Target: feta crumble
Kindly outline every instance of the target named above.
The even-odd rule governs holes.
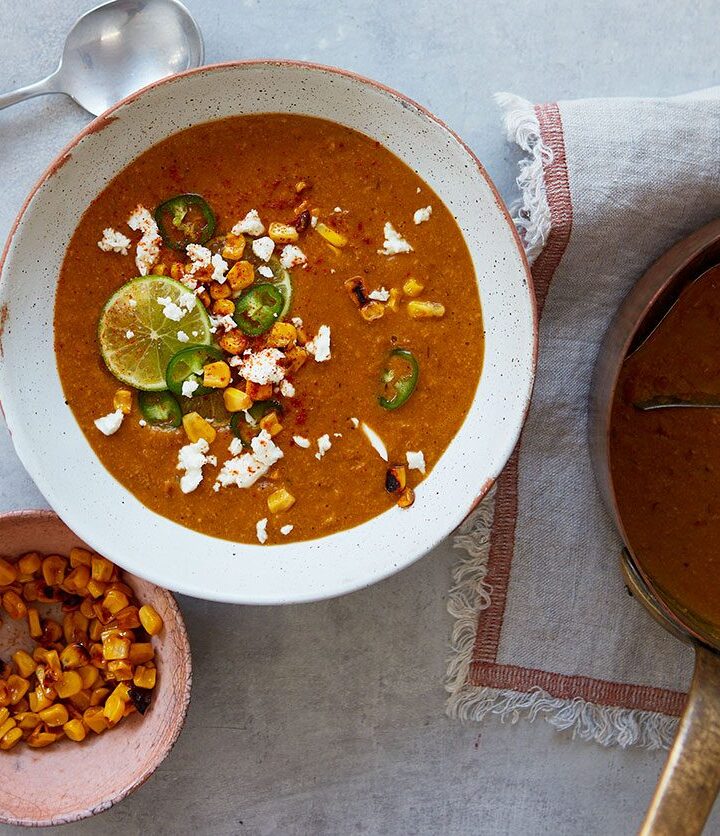
[[[295,388],[292,383],[286,380],[282,380],[279,385],[280,393],[285,397],[289,398],[293,398],[296,392]]]
[[[378,434],[373,430],[367,424],[363,422],[360,427],[372,446],[384,461],[388,462],[388,454],[386,446]]]
[[[318,221],[318,217],[314,215],[311,215],[310,224],[312,228],[316,228]]]
[[[249,488],[268,471],[284,455],[281,449],[275,445],[269,433],[264,429],[251,440],[251,450],[240,454],[241,445],[231,444],[230,451],[234,457],[225,461],[219,474],[214,489],[235,485],[240,488]],[[241,441],[233,438],[233,442]]]
[[[235,224],[231,231],[233,235],[247,234],[254,237],[262,236],[265,231],[265,227],[262,222],[256,209],[251,209],[243,219]]]
[[[283,525],[280,529],[280,533],[284,536],[286,536],[290,534],[294,528],[294,525],[290,524],[285,524],[287,525]]]
[[[274,251],[275,245],[274,241],[266,235],[265,237],[259,238],[253,241],[252,246],[253,253],[259,258],[264,261],[268,261]]]
[[[291,322],[294,326],[297,330],[298,329],[302,328],[304,323],[303,322],[302,318],[295,316],[291,318]]]
[[[427,207],[421,208],[415,211],[413,218],[415,224],[418,225],[429,220],[431,216],[432,212],[432,206],[428,205]]]
[[[350,421],[353,427],[354,428],[358,428],[359,424],[360,423],[358,418],[356,417],[350,417]]]
[[[329,326],[325,325],[321,325],[316,336],[305,345],[306,350],[312,355],[317,362],[324,362],[331,359],[331,334]]]
[[[177,333],[177,340],[182,343],[185,343],[189,342],[189,337],[185,331],[179,330]]]
[[[114,252],[124,255],[128,255],[128,248],[131,243],[130,239],[118,231],[112,228],[104,228],[102,239],[96,244],[103,252]]]
[[[165,317],[173,321],[178,322],[185,316],[185,311],[169,297],[157,297],[157,303],[163,307],[163,313]]]
[[[252,353],[244,359],[239,367],[239,374],[247,380],[257,384],[278,383],[284,379],[285,369],[279,364],[284,358],[283,353],[276,348],[267,348],[255,353]]]
[[[265,278],[272,279],[274,275],[271,268],[265,265],[260,265],[257,269],[258,273]]]
[[[198,381],[189,379],[182,382],[182,395],[188,398],[192,398],[195,392],[199,387]]]
[[[390,294],[389,290],[388,290],[383,287],[379,289],[373,290],[368,294],[368,298],[372,300],[383,302],[387,302],[389,300]]]
[[[294,435],[293,440],[298,447],[305,449],[309,448],[311,444],[310,440],[304,437],[298,435]]]
[[[343,211],[341,207],[337,206],[336,206],[333,211],[335,213],[340,213]]]
[[[257,521],[256,526],[256,535],[258,540],[262,545],[268,540],[267,530],[268,518],[264,518]]]
[[[426,467],[423,451],[407,451],[406,456],[409,470],[417,469],[418,470],[425,475]]]
[[[128,301],[128,306],[134,309],[137,305],[137,301],[133,298],[129,298]]]
[[[151,213],[143,205],[138,205],[131,215],[127,222],[128,226],[135,231],[142,231],[142,238],[137,242],[135,262],[141,276],[148,275],[151,269],[158,259],[160,252],[161,239],[157,225]]]
[[[185,445],[179,451],[177,469],[186,471],[180,480],[181,491],[185,494],[192,492],[198,487],[203,478],[202,467],[207,464],[216,465],[217,461],[215,456],[207,456],[209,445],[206,439],[200,438],[196,442]]]
[[[226,332],[230,331],[236,328],[237,324],[232,316],[228,314],[222,316],[210,315],[211,327],[211,332],[215,333],[220,327]]]
[[[129,340],[133,339],[135,335],[134,331],[130,330],[126,330],[125,335],[126,339]]]
[[[330,439],[328,434],[324,434],[317,439],[318,452],[315,454],[315,458],[319,460],[322,459],[326,452],[330,450],[332,446]]]
[[[99,431],[108,437],[118,431],[124,419],[124,413],[119,409],[93,421]]]
[[[287,244],[283,249],[280,256],[280,261],[283,267],[287,269],[305,264],[307,261],[305,254],[298,246],[291,244]]]
[[[380,254],[389,256],[413,251],[413,247],[398,233],[390,222],[386,222],[384,226],[384,234],[385,238],[383,246],[383,249],[376,251]]]
[[[145,427],[147,426],[147,422],[143,419],[139,419],[138,423],[140,427]]]

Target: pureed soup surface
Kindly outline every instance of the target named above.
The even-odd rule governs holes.
[[[720,624],[720,413],[720,409],[676,408],[641,412],[635,405],[659,396],[679,396],[685,398],[707,393],[720,400],[720,268],[716,268],[684,290],[674,306],[645,344],[624,362],[613,406],[610,442],[612,477],[620,512],[630,545],[642,567],[677,603],[707,622]]]
[[[434,192],[400,160],[374,140],[342,126],[308,117],[265,114],[230,118],[185,130],[152,147],[121,172],[86,210],[70,243],[58,283],[55,314],[56,357],[65,395],[85,435],[107,469],[146,506],[176,522],[211,535],[242,542],[274,542],[314,538],[360,524],[394,505],[411,505],[415,486],[429,473],[461,425],[474,397],[483,362],[483,328],[479,295],[470,255],[456,222]],[[203,341],[226,346],[215,357],[201,356],[193,376],[182,363],[172,371],[179,394],[159,393],[198,417],[174,430],[152,425],[152,418],[167,417],[167,402],[139,408],[144,395],[112,376],[100,353],[98,323],[111,296],[141,271],[181,278],[166,294],[151,285],[151,330],[125,324],[147,305],[147,293],[132,292],[109,306],[114,320],[101,326],[101,336],[129,355],[133,367],[135,341],[163,332],[171,354]],[[183,248],[188,237],[197,241],[207,220],[204,204],[170,203],[163,228],[180,250],[158,243],[152,220],[140,249],[135,248],[150,216],[136,212],[135,232],[126,223],[139,205],[153,212],[167,199],[187,193],[200,194],[217,219],[212,239],[204,242],[217,259],[207,266],[210,252]],[[244,447],[228,427],[222,404],[247,409],[246,396],[271,403],[257,447]],[[287,281],[258,297],[256,286],[291,274],[292,303],[283,332],[271,339],[288,289]],[[192,288],[213,317],[214,334],[205,335],[191,301],[177,294]],[[234,411],[234,426],[251,445],[261,427],[246,423],[247,412]],[[389,462],[383,461],[362,426],[372,428],[387,448]],[[273,222],[294,226],[298,238],[288,245]],[[123,240],[110,232],[98,246],[107,228],[132,239],[122,255]],[[255,376],[243,363],[259,354]],[[178,469],[180,448],[184,448],[186,470]],[[198,398],[207,382],[216,394]],[[154,355],[157,345],[150,345],[141,362]],[[226,369],[233,378],[224,392]],[[412,365],[419,369],[414,391]],[[394,407],[381,407],[379,394]]]

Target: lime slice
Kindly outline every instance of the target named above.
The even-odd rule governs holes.
[[[148,391],[158,391],[167,389],[165,375],[168,362],[176,353],[190,344],[207,345],[211,343],[211,323],[202,302],[181,283],[168,277],[152,275],[131,280],[111,296],[101,314],[98,327],[98,337],[102,356],[110,372],[121,381],[138,389]],[[184,314],[177,321],[166,316],[164,311],[168,301],[174,306],[179,306]],[[182,330],[189,338],[189,342],[180,342],[177,335]]]

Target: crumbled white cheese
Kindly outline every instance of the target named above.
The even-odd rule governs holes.
[[[298,435],[294,435],[293,440],[298,447],[305,449],[309,448],[311,443],[309,439]]]
[[[383,249],[376,251],[380,254],[391,256],[396,254],[412,252],[413,248],[395,229],[390,222],[386,222],[384,226],[384,234],[385,238],[383,246]]]
[[[143,419],[140,419],[138,423],[140,427],[144,427],[147,426],[147,422]]]
[[[364,422],[361,425],[361,429],[373,447],[383,460],[387,462],[388,460],[388,454],[386,446],[377,433]]]
[[[286,380],[282,380],[279,385],[280,392],[284,397],[293,398],[296,392],[295,388],[292,383]]]
[[[235,457],[225,461],[217,478],[215,490],[232,485],[242,488],[249,488],[259,479],[266,474],[273,464],[283,457],[283,451],[275,445],[269,433],[264,429],[251,440],[251,450],[235,455],[238,447],[230,448]]]
[[[237,324],[232,316],[228,314],[221,316],[210,315],[211,327],[211,332],[215,333],[219,327],[221,328],[226,332],[230,331],[236,328]]]
[[[125,335],[126,339],[129,340],[133,339],[135,335],[133,330],[126,330]]]
[[[95,420],[94,423],[98,430],[108,437],[118,431],[124,419],[124,413],[119,409],[115,411]]]
[[[333,211],[335,213],[340,213],[343,211],[341,207],[337,206],[336,206]]]
[[[157,297],[157,303],[163,307],[163,313],[166,318],[176,322],[180,321],[185,315],[185,311],[169,297]]]
[[[338,438],[342,438],[342,434],[343,433],[335,432],[334,431],[333,436]]]
[[[140,275],[148,275],[153,265],[157,262],[160,253],[161,239],[157,225],[151,213],[143,205],[138,205],[131,215],[127,222],[129,227],[135,231],[142,231],[142,236],[137,245],[135,261]]]
[[[327,451],[331,449],[332,445],[328,434],[324,434],[317,439],[318,452],[315,454],[315,458],[319,460],[324,456]]]
[[[280,529],[280,533],[284,536],[286,536],[290,534],[294,528],[294,525],[290,524],[285,524],[287,525],[283,525]]]
[[[192,292],[187,291],[180,294],[177,304],[184,309],[189,312],[195,307],[196,303],[196,295]]]
[[[124,255],[128,255],[128,248],[131,243],[130,239],[118,231],[112,228],[105,228],[103,231],[103,238],[96,244],[103,252],[114,252]]]
[[[182,395],[188,398],[192,398],[195,392],[199,387],[198,381],[189,379],[182,382]]]
[[[226,280],[225,274],[228,269],[228,264],[219,253],[212,256],[211,263],[213,268],[213,272],[210,279],[222,285]]]
[[[316,336],[304,346],[311,355],[313,355],[316,362],[323,362],[331,359],[331,335],[329,326],[325,325],[321,325]]]
[[[186,494],[196,490],[203,478],[202,469],[205,464],[217,465],[216,456],[207,456],[209,445],[206,439],[200,438],[196,442],[185,445],[179,451],[177,469],[186,471],[180,480],[181,491]]]
[[[305,264],[307,261],[306,257],[302,250],[297,246],[292,244],[287,244],[283,249],[280,256],[280,261],[283,267],[290,269],[293,267]]]
[[[424,474],[426,470],[426,466],[423,451],[407,451],[406,456],[409,470],[417,469]]]
[[[418,195],[421,191],[421,187],[418,186],[416,189],[416,193],[418,193]]]
[[[193,274],[211,265],[212,253],[210,250],[201,244],[191,243],[186,246],[186,253],[191,260],[191,264],[188,272]]]
[[[359,424],[360,423],[358,418],[356,417],[351,417],[350,419],[351,425],[352,423],[353,428],[358,428]]]
[[[265,278],[272,279],[274,275],[271,268],[265,265],[260,265],[257,269],[258,273]]]
[[[372,300],[383,302],[387,302],[390,296],[390,291],[382,287],[379,289],[373,290],[368,294],[368,298]]]
[[[189,342],[189,337],[185,331],[179,330],[177,333],[177,340],[182,343],[185,343]]]
[[[235,224],[231,231],[233,235],[247,234],[254,237],[260,237],[265,231],[265,227],[262,222],[256,209],[251,209],[243,219]]]
[[[239,373],[246,380],[259,384],[278,383],[285,377],[285,369],[279,364],[284,358],[283,353],[276,348],[267,348],[255,353],[252,353],[245,358],[239,367]]]
[[[137,305],[137,301],[133,298],[129,298],[128,301],[128,306],[134,309]]]
[[[259,258],[264,261],[268,261],[274,251],[275,245],[274,241],[266,235],[265,237],[259,238],[253,241],[252,246],[253,253]]]
[[[268,518],[264,518],[257,521],[256,526],[256,535],[258,540],[262,545],[268,540],[267,530]]]
[[[302,328],[303,326],[303,322],[302,318],[296,316],[291,318],[291,322],[296,329]]]
[[[415,211],[413,218],[415,224],[418,225],[429,220],[431,216],[432,212],[432,206],[428,205],[427,207],[421,208]]]
[[[311,215],[310,224],[312,228],[316,228],[318,221],[318,217],[314,215]]]
[[[186,285],[191,286],[195,279],[190,277],[196,277],[197,273],[209,274],[209,279],[217,282],[221,284],[225,282],[228,265],[220,254],[214,254],[207,248],[198,244],[189,244],[186,248],[186,252],[192,262],[190,267],[185,274],[183,278]]]

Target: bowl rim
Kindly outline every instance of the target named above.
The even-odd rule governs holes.
[[[179,695],[178,702],[180,711],[177,725],[157,758],[132,781],[124,785],[109,798],[92,807],[61,815],[42,819],[15,817],[0,810],[0,823],[15,826],[46,827],[63,825],[82,820],[104,812],[123,800],[145,783],[166,759],[175,745],[185,725],[191,697],[192,675],[192,653],[184,618],[173,593],[169,590],[153,582],[142,579],[147,583],[151,583],[165,599],[179,629],[178,636],[182,641],[184,655],[187,665],[187,674],[182,691]],[[42,520],[58,523],[66,528],[82,542],[82,537],[75,534],[56,512],[50,509],[21,509],[0,513],[0,530],[5,523],[15,519]],[[134,577],[133,573],[123,570],[124,574]]]
[[[489,189],[511,235],[520,260],[529,308],[531,331],[530,338],[532,349],[528,365],[528,382],[523,409],[518,411],[514,432],[508,438],[508,444],[501,457],[503,464],[480,485],[476,494],[454,520],[456,529],[477,507],[494,485],[520,439],[529,410],[536,377],[539,334],[539,320],[536,294],[531,270],[520,235],[500,194],[477,155],[457,133],[431,111],[408,96],[382,83],[352,71],[320,63],[288,59],[263,58],[218,62],[187,70],[164,78],[147,85],[124,98],[95,118],[68,142],[46,168],[27,195],[11,227],[0,258],[0,276],[2,276],[9,251],[21,221],[36,193],[64,164],[75,147],[87,136],[99,132],[118,118],[114,113],[122,107],[141,98],[146,92],[187,77],[235,68],[279,68],[302,69],[333,74],[351,80],[389,95],[399,101],[401,105],[413,108],[453,139],[468,156]],[[401,566],[388,565],[384,572],[330,591],[288,597],[270,596],[261,599],[241,597],[236,594],[208,597],[205,591],[187,586],[176,587],[175,591],[195,597],[224,602],[262,605],[310,602],[353,592],[383,580],[415,562],[432,550],[447,535],[442,533],[428,538],[421,550]],[[0,361],[2,358],[2,337],[6,311],[0,308]],[[157,585],[163,585],[150,571],[142,575]],[[307,542],[312,543],[325,538],[316,538]],[[21,452],[16,448],[17,455],[23,460]],[[0,413],[4,409],[0,401]]]

